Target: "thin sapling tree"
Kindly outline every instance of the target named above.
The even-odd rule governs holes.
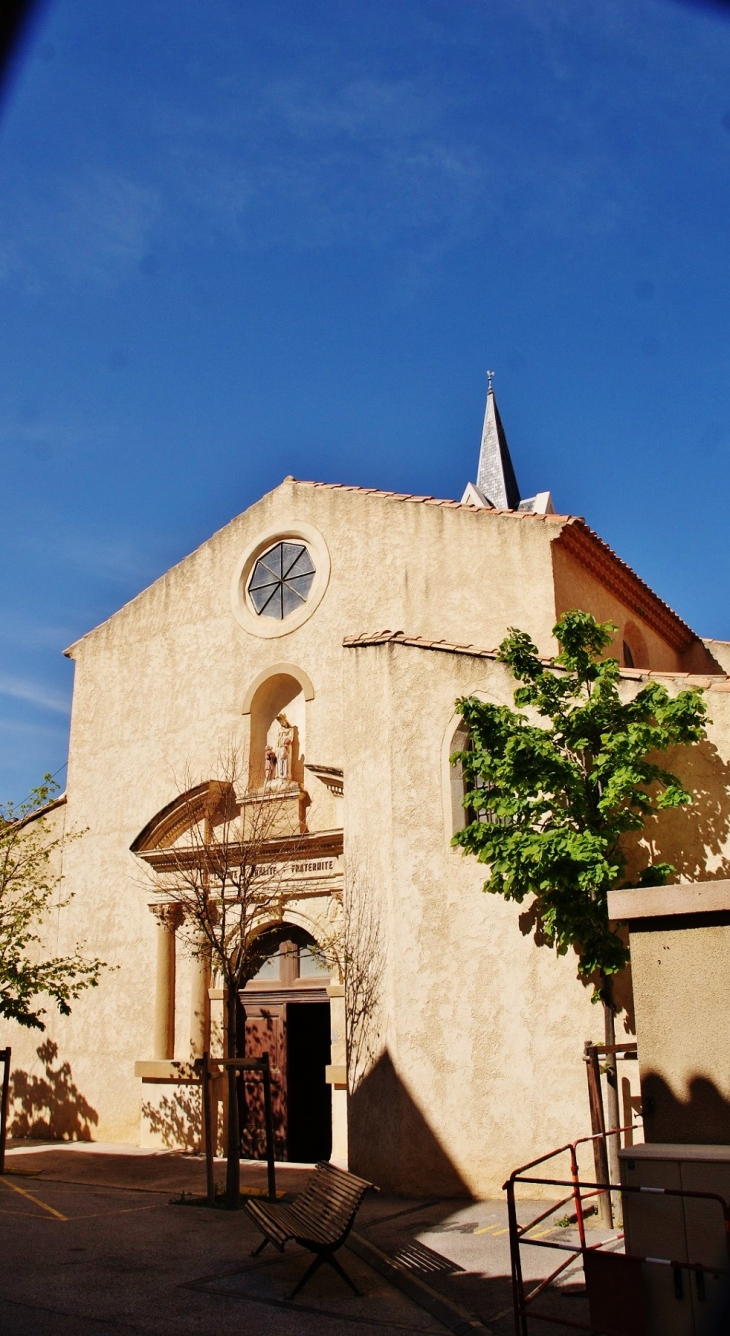
[[[247,983],[256,975],[267,953],[262,930],[281,919],[288,863],[296,859],[302,842],[298,821],[290,815],[297,806],[296,785],[267,778],[262,789],[248,790],[248,766],[234,747],[220,756],[216,779],[194,786],[189,775],[182,786],[180,814],[184,837],[164,851],[164,866],[152,873],[155,890],[169,906],[177,906],[181,934],[191,955],[208,962],[223,988],[225,1000],[225,1051],[227,1059],[245,1057],[246,1015],[241,995]],[[243,1081],[230,1066],[227,1070],[226,1204],[233,1210],[238,1206],[240,1187],[240,1154]]]

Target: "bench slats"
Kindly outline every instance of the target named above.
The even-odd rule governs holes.
[[[247,1202],[246,1209],[267,1238],[281,1250],[289,1239],[294,1239],[302,1245],[332,1251],[339,1247],[348,1233],[363,1196],[372,1184],[322,1161],[316,1166],[314,1175],[290,1205],[268,1204],[256,1201]]]

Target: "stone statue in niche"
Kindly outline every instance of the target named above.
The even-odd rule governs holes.
[[[265,749],[265,781],[268,783],[274,781],[277,776],[277,755],[276,751],[268,742]]]
[[[289,722],[286,716],[283,712],[276,717],[279,724],[275,753],[276,761],[276,777],[281,783],[291,780],[291,768],[294,737],[294,728]]]

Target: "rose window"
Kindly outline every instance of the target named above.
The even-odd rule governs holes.
[[[299,543],[283,541],[277,543],[255,561],[248,587],[248,595],[257,614],[283,620],[307,601],[315,574],[315,569],[307,547]]]

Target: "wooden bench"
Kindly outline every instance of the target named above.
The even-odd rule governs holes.
[[[361,1294],[334,1255],[344,1243],[351,1229],[363,1197],[368,1190],[379,1191],[372,1184],[326,1162],[320,1162],[301,1192],[297,1194],[291,1204],[269,1204],[256,1200],[248,1200],[245,1208],[265,1237],[260,1245],[251,1255],[258,1256],[269,1242],[283,1252],[287,1242],[292,1239],[315,1255],[314,1261],[288,1298],[293,1299],[323,1264],[328,1262],[357,1295]]]

